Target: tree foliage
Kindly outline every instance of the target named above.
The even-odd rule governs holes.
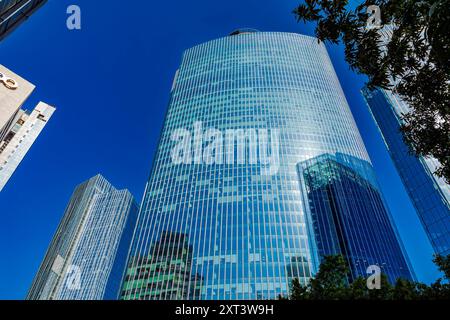
[[[441,164],[436,173],[450,183],[450,34],[449,30],[450,20],[450,0],[365,0],[355,8],[350,8],[348,0],[305,0],[293,11],[298,21],[317,23],[315,31],[318,40],[344,44],[346,60],[352,69],[358,73],[367,75],[369,88],[379,87],[392,90],[398,94],[411,108],[409,112],[403,115],[402,130],[405,142],[410,146],[411,151],[417,155],[436,158]],[[393,26],[391,41],[384,45],[378,29],[367,27],[372,14],[366,10],[372,5],[379,6],[382,18],[380,27]]]
[[[428,286],[424,284],[415,282],[405,279],[398,279],[394,285],[390,284],[387,277],[383,274],[381,276],[381,284],[380,289],[369,289],[367,285],[367,280],[360,276],[350,283],[348,281],[348,268],[344,259],[342,256],[325,256],[316,276],[306,286],[302,286],[298,278],[293,279],[289,299],[292,300],[446,300],[450,299],[450,255],[446,257],[440,256],[436,256],[434,260],[439,269],[444,275],[444,279],[440,279]],[[287,299],[280,296],[279,299]]]

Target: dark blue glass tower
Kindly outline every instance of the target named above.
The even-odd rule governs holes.
[[[48,1],[46,0],[2,0],[0,3],[0,41],[10,33],[23,22],[27,19],[38,9]]]
[[[349,281],[353,280],[359,276],[365,276],[368,266],[377,265],[393,284],[397,278],[410,279],[410,273],[405,260],[400,258],[402,252],[383,200],[378,188],[371,181],[359,174],[357,168],[371,168],[369,163],[358,159],[340,154],[335,155],[323,155],[306,161],[298,165],[299,175],[301,186],[305,188],[304,197],[305,211],[309,212],[312,227],[310,237],[314,239],[318,254],[320,259],[328,255],[343,255],[346,260],[350,270]]]
[[[400,131],[401,118],[402,113],[408,112],[408,105],[401,100],[398,96],[385,90],[379,89],[371,91],[366,88],[362,91],[364,97],[379,128],[392,159],[404,184],[421,221],[436,252],[445,255],[450,254],[450,186],[442,179],[432,174],[440,164],[434,159],[418,158],[410,154],[408,147],[403,141],[402,135]]]

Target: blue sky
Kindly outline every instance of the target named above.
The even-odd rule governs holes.
[[[167,1],[69,0],[51,0],[0,45],[0,62],[38,87],[25,106],[31,109],[40,100],[56,106],[57,111],[0,196],[0,299],[22,299],[28,289],[60,220],[73,190],[76,185],[100,172],[118,188],[127,188],[140,200],[148,177],[167,105],[173,76],[180,62],[183,50],[199,43],[223,36],[240,27],[250,27],[265,31],[297,32],[312,35],[311,26],[297,24],[291,12],[300,0],[230,0],[219,3],[211,0]],[[365,80],[350,71],[344,60],[341,46],[328,46],[330,55],[372,160],[384,193],[419,280],[426,282],[432,281],[439,276],[431,262],[432,250],[374,124],[359,92]],[[82,31],[69,31],[66,27],[66,8],[72,4],[80,5],[82,12]]]

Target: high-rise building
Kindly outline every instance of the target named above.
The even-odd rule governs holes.
[[[395,234],[392,230],[389,214],[378,189],[370,180],[360,175],[355,168],[363,168],[369,173],[371,169],[371,164],[365,161],[338,153],[334,156],[325,154],[298,164],[300,182],[303,187],[303,203],[309,203],[305,208],[311,218],[312,233],[315,239],[316,251],[320,257],[332,255],[341,255],[346,259],[350,272],[348,280],[352,281],[357,277],[365,274],[368,265],[378,265],[380,261],[387,262],[381,266],[391,282],[395,282],[397,277],[409,278],[409,271],[403,267],[403,261],[388,255],[390,250],[396,251],[397,241]],[[366,241],[369,239],[378,239],[374,241]],[[403,274],[399,274],[399,270],[403,271]]]
[[[77,187],[74,192],[63,217],[28,293],[27,300],[116,300],[119,294],[129,248],[138,210],[137,204],[128,190],[116,190],[102,175],[97,175]]]
[[[432,158],[416,157],[409,152],[408,146],[404,143],[400,127],[402,123],[402,114],[409,112],[409,106],[397,95],[388,90],[380,89],[371,90],[363,88],[363,95],[377,125],[384,139],[387,148],[427,234],[436,253],[444,255],[450,254],[450,186],[441,178],[433,174],[440,165],[438,161]]]
[[[314,38],[297,34],[243,30],[234,32],[229,36],[198,45],[186,51],[173,83],[170,102],[157,152],[138,219],[121,299],[269,299],[288,294],[291,281],[295,276],[304,284],[315,274],[324,253],[343,253],[353,269],[350,277],[365,276],[368,266],[377,265],[392,280],[400,277],[411,278],[412,274],[375,177],[368,155],[324,45]],[[335,237],[333,250],[328,250],[324,243],[328,234]],[[327,226],[335,229],[330,233],[317,231],[331,216]]]
[[[370,90],[366,87],[362,89],[362,93],[373,117],[383,137],[388,150],[427,234],[436,253],[444,255],[450,254],[450,185],[446,183],[444,179],[433,174],[440,166],[440,162],[433,158],[416,157],[412,155],[404,142],[400,129],[402,122],[402,115],[407,113],[411,110],[409,105],[397,94],[389,90],[381,89]],[[395,29],[395,25],[388,25],[379,30],[382,51],[387,54],[387,46],[391,40]],[[395,85],[397,81],[391,80],[391,84]]]
[[[43,129],[54,112],[55,108],[44,103],[41,101],[31,113],[20,108],[35,88],[32,84],[0,65],[0,191],[2,190],[17,168]]]
[[[48,1],[46,0],[0,0],[0,41],[2,40],[17,27],[27,19],[38,9]]]

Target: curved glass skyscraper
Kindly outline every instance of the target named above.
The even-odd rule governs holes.
[[[351,268],[350,279],[364,274],[369,265],[377,265],[393,280],[399,277],[410,278],[411,274],[375,179],[369,158],[325,48],[317,39],[297,34],[246,31],[193,47],[185,52],[181,66],[175,77],[168,111],[151,175],[146,188],[123,285],[122,299],[269,299],[288,292],[291,279],[297,276],[304,284],[315,273],[322,255],[343,253]]]

